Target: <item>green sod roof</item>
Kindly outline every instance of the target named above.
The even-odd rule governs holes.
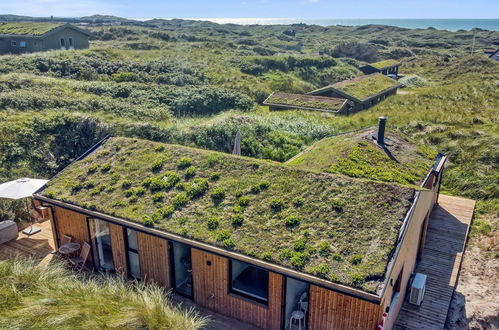
[[[398,134],[388,133],[385,137],[386,151],[376,144],[377,129],[368,129],[361,131],[324,139],[316,143],[305,151],[289,161],[288,164],[300,168],[338,174],[342,174],[354,177],[411,185],[421,183],[431,167],[436,156],[436,152],[423,146],[415,144]]]
[[[240,253],[371,292],[377,292],[381,287],[386,267],[395,245],[400,227],[413,198],[414,190],[403,186],[355,179],[343,176],[307,171],[281,164],[181,146],[127,138],[111,138],[85,158],[72,164],[50,182],[41,195],[122,218]]]
[[[285,107],[316,110],[323,111],[338,111],[342,106],[346,100],[346,99],[306,95],[286,93],[277,93],[277,92],[270,95],[264,102],[265,105],[272,105],[276,106]]]
[[[388,89],[399,85],[397,81],[378,73],[374,73],[376,74],[366,75],[343,81],[330,85],[330,87],[337,89],[360,100],[362,100],[382,92]]]
[[[381,70],[392,66],[399,65],[400,65],[400,62],[397,61],[392,59],[388,59],[390,60],[385,60],[373,63],[370,63],[369,65],[377,69]]]
[[[57,23],[31,22],[6,22],[4,23],[0,23],[0,34],[30,35],[41,35],[46,33],[53,29],[62,25],[63,24]]]

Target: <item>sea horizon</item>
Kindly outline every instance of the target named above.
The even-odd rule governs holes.
[[[433,28],[441,30],[455,31],[460,30],[469,30],[477,28],[494,31],[499,31],[499,18],[495,19],[479,19],[471,18],[461,19],[444,18],[436,19],[416,18],[396,19],[392,18],[370,19],[355,18],[341,19],[334,19],[290,18],[206,18],[184,17],[179,19],[203,21],[208,21],[221,24],[258,25],[279,25],[302,24],[326,26],[342,25],[347,26],[356,26],[372,24],[379,25],[387,25],[405,28],[418,29]],[[170,20],[176,18],[168,17],[162,17],[138,18],[130,17],[129,19],[144,21],[154,19],[165,19]]]

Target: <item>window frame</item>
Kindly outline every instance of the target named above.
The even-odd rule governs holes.
[[[66,45],[65,38],[60,38],[60,47],[66,47]]]
[[[73,37],[72,39],[72,37],[68,37],[68,46],[70,47],[74,47]]]
[[[22,48],[26,48],[27,46],[27,42],[25,41],[20,41],[19,43],[19,47]]]
[[[12,47],[17,47],[17,41],[15,40],[11,40],[10,45]]]
[[[139,280],[141,280],[142,276],[142,270],[140,267],[140,257],[138,249],[131,248],[129,245],[128,232],[129,230],[134,231],[137,235],[138,231],[127,227],[123,226],[123,232],[125,243],[126,256],[127,268],[128,277],[132,279]],[[139,277],[132,276],[130,259],[129,254],[132,253],[136,254],[139,261]],[[137,246],[138,244],[138,236],[137,238]]]
[[[268,307],[269,305],[269,297],[270,289],[269,291],[270,273],[268,270],[243,261],[228,259],[228,273],[229,271],[228,278],[228,292],[232,295],[245,300],[251,301],[252,303],[256,303]],[[233,262],[241,263],[265,272],[267,276],[267,298],[265,299],[256,297],[256,295],[246,294],[240,290],[233,288]]]

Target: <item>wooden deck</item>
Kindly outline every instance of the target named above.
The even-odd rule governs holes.
[[[52,230],[51,226],[51,222],[49,220],[35,224],[42,229],[39,233],[29,236],[26,235],[21,232],[16,240],[10,241],[0,245],[0,260],[4,260],[12,258],[17,255],[24,256],[28,256],[41,259],[41,263],[47,263],[52,259],[55,249]]]
[[[422,259],[417,265],[415,271],[428,275],[425,296],[421,306],[414,306],[405,301],[394,326],[395,330],[418,329],[443,329],[452,297],[457,281],[467,237],[474,210],[475,201],[462,198],[440,195],[439,204],[435,206],[431,214],[428,226],[427,236],[422,255]]]

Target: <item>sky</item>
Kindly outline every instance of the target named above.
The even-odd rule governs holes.
[[[103,14],[124,17],[147,18],[305,18],[309,19],[320,18],[421,18],[499,18],[499,0],[358,0],[219,0],[142,0],[138,1],[128,0],[0,0],[0,14],[11,14],[33,16],[79,17],[95,14]]]

